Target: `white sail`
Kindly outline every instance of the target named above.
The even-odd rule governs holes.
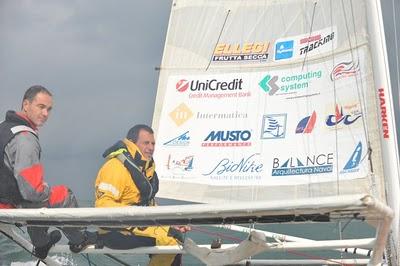
[[[173,2],[161,68],[153,123],[157,136],[156,163],[161,183],[159,196],[187,201],[208,203],[271,200],[291,200],[363,193],[370,194],[391,206],[395,213],[390,241],[394,248],[393,257],[399,257],[399,166],[396,134],[380,2],[362,0],[342,1],[318,0],[245,1],[223,0],[218,1],[182,0]]]

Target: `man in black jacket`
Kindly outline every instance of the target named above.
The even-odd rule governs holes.
[[[26,91],[24,95],[20,112],[8,111],[5,120],[0,125],[0,208],[40,208],[44,207],[53,208],[78,207],[75,196],[70,189],[62,185],[51,187],[44,181],[44,168],[40,161],[41,149],[38,136],[38,128],[44,125],[48,118],[52,109],[53,102],[52,95],[47,89],[42,86],[32,86]],[[48,227],[28,227],[28,232],[35,248],[33,254],[42,259],[46,258],[49,250],[54,244],[60,240],[61,234],[57,229],[48,234]],[[94,243],[97,237],[95,233],[73,228],[62,228],[63,232],[69,240],[70,248],[72,252],[79,252],[89,244]]]

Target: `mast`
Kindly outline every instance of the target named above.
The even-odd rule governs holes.
[[[387,202],[394,212],[394,217],[392,225],[392,229],[389,240],[391,257],[390,258],[392,265],[398,265],[400,253],[399,252],[400,209],[399,198],[400,193],[399,172],[399,153],[397,143],[396,125],[395,120],[391,84],[387,54],[386,42],[384,30],[381,5],[379,0],[373,1],[366,1],[367,6],[367,10],[369,34],[372,51],[371,55],[373,64],[374,80],[376,92],[378,96],[378,114],[380,114],[380,126],[381,132],[380,137],[382,149],[382,153],[384,164],[384,172],[386,191]]]

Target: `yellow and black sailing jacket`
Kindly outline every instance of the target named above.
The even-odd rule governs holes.
[[[96,201],[95,203],[96,207],[116,207],[136,205],[151,205],[158,190],[158,179],[155,170],[155,165],[153,159],[147,161],[136,145],[130,141],[126,139],[118,142],[104,152],[103,156],[108,159],[98,172],[95,184]]]

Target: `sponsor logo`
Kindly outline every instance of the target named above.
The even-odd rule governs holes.
[[[286,133],[286,128],[287,114],[272,114],[268,115],[264,115],[262,119],[261,138],[262,139],[271,139],[284,138]]]
[[[275,46],[275,60],[279,60],[292,58],[293,57],[294,45],[294,40],[289,40],[287,41],[277,42]]]
[[[327,119],[326,120],[326,125],[329,127],[334,127],[341,124],[348,125],[350,125],[357,121],[362,115],[362,113],[357,109],[356,109],[352,106],[348,109],[354,109],[351,114],[344,115],[343,111],[343,107],[339,107],[339,105],[336,105],[335,111],[335,115],[328,115]]]
[[[272,171],[272,176],[302,175],[319,174],[329,173],[333,171],[333,153],[329,153],[325,154],[322,154],[307,156],[305,158],[291,157],[284,160],[283,165],[280,159],[275,157],[273,160]]]
[[[171,155],[169,155],[168,158],[167,165],[166,165],[168,170],[173,170],[171,171],[176,172],[177,170],[181,172],[187,172],[193,170],[193,162],[194,156],[192,155],[183,157],[179,159],[173,159]]]
[[[259,83],[259,85],[263,91],[269,93],[271,96],[275,94],[280,88],[276,83],[277,79],[278,81],[278,76],[276,76],[266,75]]]
[[[361,142],[359,142],[346,164],[341,172],[342,173],[356,172],[359,170],[358,167],[360,163],[361,159],[362,151],[362,146]]]
[[[269,41],[264,43],[244,43],[243,45],[239,44],[234,44],[218,43],[215,49],[212,57],[212,61],[217,62],[227,62],[250,61],[267,61],[269,54],[268,52],[270,45]]]
[[[275,51],[274,52],[274,61],[285,60],[304,59],[305,55],[312,56],[321,53],[328,52],[337,47],[335,34],[336,28],[335,26],[316,31],[310,34],[306,34],[286,37],[281,39],[277,39],[274,44]]]
[[[347,77],[354,76],[359,72],[359,63],[350,61],[351,62],[342,62],[336,65],[333,69],[330,76],[332,81]]]
[[[383,138],[389,139],[389,127],[387,114],[387,110],[385,97],[385,93],[383,88],[379,88],[378,90],[378,94],[380,107],[381,113],[380,112],[381,118],[382,130]]]
[[[302,119],[298,124],[295,131],[296,134],[303,133],[311,133],[314,128],[314,127],[316,120],[316,113],[314,110],[311,116],[308,116]]]
[[[164,143],[163,145],[168,146],[188,146],[190,142],[190,140],[189,131],[186,131],[186,132]]]
[[[178,81],[176,85],[176,90],[180,92],[183,92],[187,90],[189,86],[189,82],[187,80],[183,79],[182,79]]]
[[[258,163],[256,157],[260,155],[259,153],[255,153],[247,157],[243,157],[238,160],[232,160],[228,158],[224,158],[217,163],[210,172],[202,174],[205,176],[213,175],[236,174],[234,173],[249,174],[260,173],[263,169],[263,163]]]
[[[335,38],[335,34],[336,33],[332,32],[331,33],[326,35],[322,37],[321,36],[320,34],[304,38],[300,40],[300,44],[302,44],[306,43],[306,45],[300,48],[300,55],[303,55],[312,51],[329,43]]]
[[[191,91],[208,91],[231,90],[242,90],[242,86],[243,80],[241,79],[234,79],[230,81],[219,81],[216,79],[208,79],[204,81],[198,80],[194,80],[188,81],[184,79],[181,79],[181,80],[177,82],[176,87],[179,92],[185,92],[189,87]]]
[[[251,132],[248,130],[235,130],[233,131],[211,131],[205,139],[201,146],[206,147],[232,147],[247,146],[251,146],[251,141],[247,141],[251,138]]]
[[[236,98],[247,97],[251,96],[251,93],[243,91],[243,79],[238,78],[223,81],[216,79],[211,79],[201,80],[199,79],[195,80],[191,80],[181,79],[177,82],[175,87],[178,92],[183,93],[189,92],[189,98]]]
[[[193,114],[189,107],[188,107],[183,103],[180,104],[180,105],[176,107],[173,111],[169,113],[170,118],[174,121],[177,126],[180,126],[190,119],[193,115]]]
[[[248,118],[248,114],[246,113],[235,111],[231,112],[225,113],[213,113],[197,112],[196,117],[198,119],[206,119],[210,120],[217,119],[244,119]]]
[[[260,88],[271,96],[276,95],[281,95],[285,94],[294,93],[309,88],[309,83],[314,79],[320,79],[322,75],[322,70],[317,71],[310,71],[306,73],[301,73],[292,75],[282,76],[272,76],[268,74],[262,79],[259,83]]]

